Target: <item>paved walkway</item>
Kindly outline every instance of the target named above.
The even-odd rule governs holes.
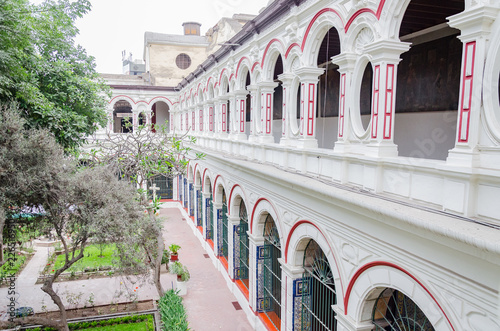
[[[243,310],[236,310],[233,304],[237,300],[229,290],[222,276],[216,269],[210,260],[204,257],[205,252],[189,226],[182,218],[180,211],[176,208],[167,208],[161,210],[160,214],[166,218],[164,222],[164,237],[166,246],[172,243],[180,244],[179,260],[188,267],[191,274],[191,279],[188,283],[188,292],[184,299],[184,304],[187,310],[189,323],[192,330],[199,331],[223,330],[232,331],[246,331],[252,329]],[[135,289],[139,300],[146,300],[157,299],[157,292],[152,284],[131,283],[129,280],[119,277],[72,281],[56,283],[54,287],[58,293],[76,297],[80,296],[78,307],[89,306],[89,296],[93,295],[95,305],[100,305],[128,301],[125,288]],[[50,297],[41,290],[41,284],[35,284],[36,278],[45,265],[50,252],[47,247],[37,247],[35,254],[16,280],[16,289],[17,306],[32,306],[36,312],[43,312],[42,305],[49,311],[57,310]],[[4,312],[11,296],[8,295],[8,288],[0,288],[0,312]],[[164,289],[175,287],[175,275],[162,273],[161,280]],[[76,304],[66,304],[66,308],[74,308]]]

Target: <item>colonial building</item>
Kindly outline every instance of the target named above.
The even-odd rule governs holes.
[[[192,161],[185,175],[174,180],[169,198],[180,201],[191,226],[257,330],[500,330],[500,47],[500,2],[496,0],[307,0],[276,0],[186,75],[175,88],[145,87],[118,87],[110,104],[110,112],[123,114],[122,101],[128,101],[134,125],[168,118],[171,130],[197,137],[193,150],[207,154],[204,159]],[[110,115],[109,129],[119,132]],[[146,59],[146,69],[155,66]]]

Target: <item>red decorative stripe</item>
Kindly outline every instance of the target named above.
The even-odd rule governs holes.
[[[402,272],[406,274],[422,287],[429,295],[433,300],[439,308],[445,317],[452,330],[456,330],[455,329],[447,315],[432,293],[418,279],[409,272],[401,267],[395,264],[389,262],[381,261],[375,261],[367,264],[363,266],[355,273],[350,282],[347,288],[346,294],[344,298],[345,315],[349,314],[348,313],[348,307],[350,295],[355,283],[362,273],[369,269],[373,267],[379,266],[383,266],[393,268]]]
[[[283,43],[279,40],[275,38],[268,43],[264,52],[261,65],[261,68],[263,68],[264,63],[266,55],[267,55],[268,50],[270,47],[274,42],[278,42],[281,46],[282,50],[284,48],[283,45]]]
[[[295,48],[296,46],[300,48],[300,45],[298,43],[294,43],[290,45],[287,50],[285,54],[285,59],[287,58],[294,46]]]
[[[341,21],[342,23],[342,18],[340,14],[338,12],[331,8],[324,8],[317,12],[310,22],[308,26],[304,35],[301,47],[302,52],[303,51],[305,46],[306,41],[312,27],[312,26],[317,19],[318,17],[327,12],[331,12],[337,15]]]

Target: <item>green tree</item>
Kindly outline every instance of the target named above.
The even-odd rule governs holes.
[[[150,266],[153,271],[153,279],[160,297],[164,295],[164,291],[160,282],[160,270],[163,253],[165,249],[162,230],[161,220],[157,219],[156,212],[159,208],[159,198],[151,200],[149,186],[153,177],[157,176],[174,177],[185,172],[185,168],[190,160],[203,157],[203,154],[191,154],[187,143],[194,143],[195,139],[186,135],[167,134],[167,125],[156,125],[154,133],[149,126],[139,126],[133,133],[119,134],[108,134],[105,140],[99,141],[89,141],[89,146],[93,146],[92,151],[85,156],[93,161],[92,162],[109,166],[133,183],[139,190],[141,204],[147,212],[148,216],[141,225],[142,236],[140,242],[150,262]]]
[[[17,324],[32,323],[55,327],[61,330],[68,330],[66,311],[60,296],[53,290],[53,284],[62,273],[83,257],[84,248],[91,242],[114,242],[118,247],[118,259],[123,262],[123,269],[132,267],[134,271],[148,270],[143,265],[145,255],[128,245],[138,233],[144,218],[143,209],[139,202],[140,198],[135,188],[127,182],[119,179],[111,169],[105,166],[83,167],[72,157],[65,155],[61,147],[48,132],[41,130],[24,130],[24,122],[13,110],[4,110],[0,119],[0,164],[0,206],[3,214],[12,208],[24,206],[28,200],[30,205],[42,207],[45,213],[44,217],[33,224],[43,232],[51,231],[62,244],[65,263],[46,279],[42,288],[59,308],[61,315],[59,322],[38,317],[26,317],[13,320]],[[40,145],[36,146],[36,140],[31,140],[32,136],[37,137]],[[41,159],[28,157],[32,152]],[[8,322],[0,322],[0,326],[8,326]],[[40,147],[43,152],[36,151],[36,147]],[[18,170],[19,176],[14,175]]]
[[[0,0],[0,103],[17,102],[30,128],[46,128],[53,133],[57,141],[68,151],[82,144],[86,136],[96,131],[99,125],[104,126],[106,122],[105,106],[109,89],[96,71],[94,58],[88,55],[80,45],[75,45],[74,39],[78,32],[74,22],[89,11],[91,7],[89,0],[72,1],[68,0],[47,0],[39,5],[34,5],[25,0]]]

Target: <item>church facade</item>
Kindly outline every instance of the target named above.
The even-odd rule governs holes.
[[[133,125],[158,123],[168,119],[171,132],[186,133],[197,138],[192,151],[206,153],[204,159],[191,161],[186,174],[174,179],[170,199],[180,201],[188,221],[257,330],[500,330],[500,19],[500,3],[495,0],[329,0],[275,0],[173,88],[116,85],[110,105],[110,116],[129,112]],[[109,130],[120,132],[118,123],[110,118]],[[127,111],[118,103],[127,100]]]

